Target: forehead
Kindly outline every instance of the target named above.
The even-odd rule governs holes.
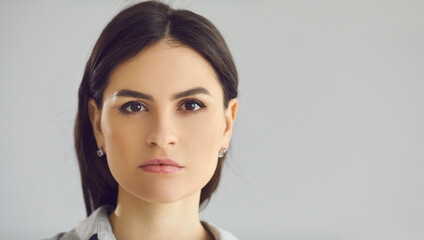
[[[213,68],[208,61],[204,59],[201,55],[191,48],[183,46],[171,46],[163,42],[159,42],[144,49],[134,57],[116,67],[112,72],[110,77],[109,82],[104,94],[104,99],[110,97],[117,91],[123,89],[138,90],[159,97],[165,97],[169,98],[169,95],[186,90],[190,88],[202,86],[206,88],[214,95],[222,95],[222,90],[218,78]]]

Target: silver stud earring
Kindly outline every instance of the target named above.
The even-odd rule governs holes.
[[[221,148],[221,151],[220,149],[218,157],[221,158],[223,157],[228,150],[225,148]]]
[[[100,157],[104,156],[105,153],[104,152],[102,148],[103,147],[99,147],[97,151],[97,156]]]

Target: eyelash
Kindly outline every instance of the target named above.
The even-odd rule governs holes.
[[[182,110],[189,113],[187,114],[197,114],[201,111],[205,109],[206,109],[206,105],[205,105],[199,100],[195,98],[190,98],[192,99],[187,99],[183,100],[181,104],[179,104],[180,107],[187,103],[192,102],[200,107],[199,108],[198,110]],[[119,109],[122,113],[127,114],[136,114],[140,112],[141,111],[131,112],[127,111],[126,109],[132,105],[133,103],[140,104],[144,109],[148,109],[140,102],[136,101],[130,101],[121,106]]]

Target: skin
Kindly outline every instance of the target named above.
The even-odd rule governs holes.
[[[111,74],[109,83],[104,93],[102,110],[98,110],[93,99],[89,100],[89,114],[97,144],[102,147],[106,154],[109,167],[113,176],[119,184],[117,208],[109,217],[115,236],[119,239],[212,239],[201,224],[198,215],[200,195],[201,190],[212,177],[217,165],[218,153],[221,148],[228,148],[239,103],[236,98],[230,100],[226,110],[223,103],[223,90],[211,65],[199,54],[190,48],[161,41],[144,49],[134,57],[116,67]],[[146,161],[155,158],[170,158],[184,167],[178,173],[164,174],[145,172],[139,166]],[[150,95],[153,100],[124,96],[115,96],[122,88]],[[200,93],[173,100],[175,94],[199,87],[206,89],[208,93]],[[207,107],[192,101],[193,97]],[[124,105],[130,102],[135,102],[130,105]]]

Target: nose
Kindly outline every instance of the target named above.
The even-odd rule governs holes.
[[[151,127],[146,139],[148,145],[151,146],[156,146],[162,148],[173,146],[177,143],[177,138],[174,131],[173,121],[172,121],[171,117],[167,116],[159,116],[154,119],[152,119],[153,123],[150,125]]]

